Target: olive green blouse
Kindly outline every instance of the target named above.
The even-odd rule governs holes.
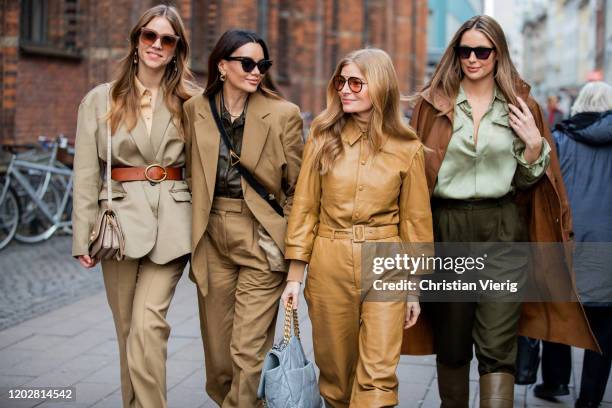
[[[436,197],[448,199],[477,199],[502,197],[516,188],[525,189],[537,182],[544,174],[550,160],[550,147],[543,137],[540,157],[532,163],[528,163],[524,157],[525,144],[515,134],[508,122],[508,106],[505,98],[496,85],[492,102],[480,121],[477,144],[474,144],[474,125],[471,107],[461,86],[455,104],[452,136],[439,172],[433,194]]]

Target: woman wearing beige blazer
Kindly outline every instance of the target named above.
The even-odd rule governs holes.
[[[264,357],[273,342],[276,315],[286,275],[271,267],[262,246],[282,260],[286,222],[254,189],[238,171],[238,162],[250,172],[274,198],[277,206],[282,206],[284,217],[288,216],[299,171],[303,147],[301,118],[298,107],[277,96],[266,73],[271,64],[266,45],[254,32],[232,30],[223,34],[210,55],[206,92],[185,102],[186,137],[193,198],[192,263],[192,279],[197,283],[206,368],[206,391],[217,404],[224,407],[260,407],[256,393]],[[212,112],[210,97],[232,146],[231,151],[222,140]]]
[[[73,225],[73,254],[85,268],[92,268],[98,261],[88,255],[88,240],[98,213],[106,205],[107,195],[104,167],[107,159],[107,127],[110,123],[112,138],[112,194],[113,204],[125,237],[125,259],[102,261],[102,268],[108,301],[113,314],[119,346],[123,407],[166,407],[166,377],[165,372],[166,350],[170,329],[165,317],[177,283],[185,267],[190,250],[191,196],[183,176],[185,158],[181,114],[182,103],[198,90],[190,81],[191,74],[187,66],[189,47],[180,17],[173,7],[160,5],[146,11],[129,33],[130,51],[122,62],[117,80],[113,83],[100,85],[86,95],[79,108],[76,142]]]

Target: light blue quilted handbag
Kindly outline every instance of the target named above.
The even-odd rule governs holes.
[[[258,390],[258,398],[263,399],[265,408],[318,408],[322,406],[317,382],[315,369],[313,363],[307,360],[299,338],[299,325],[297,311],[292,309],[291,298],[285,310],[284,336],[282,341],[271,349],[266,356],[264,362]],[[292,337],[291,332],[292,320],[294,332]]]

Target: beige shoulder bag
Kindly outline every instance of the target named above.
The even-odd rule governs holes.
[[[118,218],[112,207],[111,170],[111,125],[110,117],[107,121],[107,149],[106,172],[107,194],[107,205],[99,214],[92,231],[89,243],[89,255],[98,260],[107,260],[114,259],[119,261],[123,259],[125,242],[123,232],[120,226]],[[108,88],[107,111],[110,112],[110,101],[111,97],[110,93],[111,87],[107,84]]]

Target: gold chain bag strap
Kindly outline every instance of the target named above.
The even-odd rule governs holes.
[[[89,243],[89,255],[98,260],[107,260],[114,259],[119,261],[123,259],[125,246],[124,235],[117,216],[112,206],[111,171],[111,158],[112,154],[111,147],[111,126],[110,117],[107,121],[107,152],[106,169],[107,201],[106,206],[99,214],[92,231]],[[110,93],[111,87],[107,84],[108,89],[107,106],[107,111],[110,112],[110,101],[111,97]]]
[[[322,408],[321,399],[317,383],[317,377],[313,363],[307,359],[300,341],[300,334],[297,310],[293,310],[292,301],[290,297],[285,308],[285,315],[283,340],[269,351],[264,360],[257,393],[258,398],[264,401],[264,407],[271,408],[286,408],[290,407],[311,408]]]
[[[294,336],[298,339],[300,339],[300,334],[298,314],[297,310],[293,308],[292,303],[292,298],[289,298],[285,307],[285,317],[283,337],[283,344],[287,345],[291,339],[291,334],[292,322],[293,324],[293,328]]]

